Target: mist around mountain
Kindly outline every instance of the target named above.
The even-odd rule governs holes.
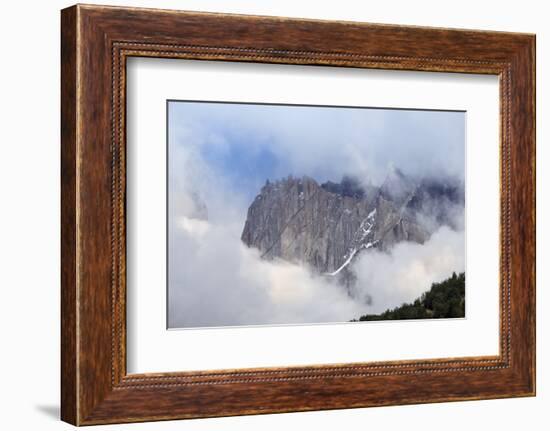
[[[175,266],[183,284],[197,283],[201,291],[181,290],[169,305],[194,304],[183,313],[180,306],[171,311],[181,326],[220,326],[383,320],[408,315],[418,318],[445,317],[422,309],[417,304],[432,284],[447,279],[455,272],[464,272],[464,186],[461,181],[449,178],[413,178],[392,167],[383,183],[377,186],[346,176],[339,182],[331,181],[319,182],[307,176],[267,180],[240,219],[227,212],[227,219],[216,223],[208,219],[208,199],[216,206],[215,195],[204,195],[188,190],[185,208],[180,206],[170,241],[170,264]]]
[[[275,181],[267,181],[248,209],[246,221],[241,238],[248,247],[258,248],[262,258],[270,260],[279,259],[305,266],[316,274],[334,278],[347,289],[348,294],[357,300],[360,293],[367,302],[373,301],[371,295],[364,296],[354,267],[361,255],[374,250],[389,253],[395,245],[404,242],[423,244],[440,228],[444,226],[454,230],[462,229],[465,198],[463,183],[449,178],[412,178],[395,168],[391,168],[381,185],[363,184],[356,178],[344,176],[340,183],[329,181],[320,184],[312,178],[306,176],[297,178],[291,176]]]
[[[376,315],[419,298],[430,286],[465,270],[464,202],[465,113],[457,112],[186,102],[170,102],[168,128],[168,328],[185,328],[347,322],[365,315]]]

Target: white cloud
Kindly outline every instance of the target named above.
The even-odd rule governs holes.
[[[386,253],[371,249],[359,256],[354,266],[358,280],[355,293],[358,298],[370,297],[372,302],[368,312],[376,314],[399,305],[405,302],[411,302],[429,289],[432,283],[444,280],[454,272],[463,272],[465,268],[465,238],[464,231],[454,231],[444,225],[432,235],[428,241],[423,244],[404,242],[397,244],[390,252]]]
[[[342,287],[319,276],[314,275],[303,267],[281,261],[267,261],[261,258],[257,250],[248,248],[239,240],[240,232],[233,227],[220,225],[203,228],[204,220],[200,225],[186,224],[177,224],[173,227],[170,242],[170,260],[169,323],[171,327],[306,323],[347,321],[360,314],[363,307],[348,296]]]
[[[247,248],[240,240],[240,230],[234,225],[212,225],[204,221],[187,219],[185,223],[175,224],[170,240],[170,290],[169,313],[170,327],[246,325],[334,322],[348,321],[368,313],[378,313],[406,302],[411,302],[429,288],[431,283],[445,279],[454,271],[464,271],[464,234],[442,226],[425,244],[400,243],[389,253],[372,250],[364,252],[353,264],[358,279],[352,298],[341,285],[324,277],[313,274],[304,267],[286,262],[263,260],[256,249]]]

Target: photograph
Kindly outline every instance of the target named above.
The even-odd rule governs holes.
[[[466,115],[464,111],[171,100],[167,102],[167,253],[167,329],[275,325],[349,323],[369,321],[466,317],[465,224],[465,141]]]
[[[8,260],[20,252],[22,265],[9,263],[3,326],[8,336],[7,388],[10,398],[6,429],[52,429],[93,425],[182,430],[185,426],[244,430],[337,429],[364,427],[461,430],[479,425],[481,416],[501,431],[521,429],[525,421],[545,423],[548,401],[539,390],[550,381],[539,373],[546,325],[536,285],[545,285],[536,257],[540,250],[545,193],[537,203],[536,190],[550,170],[538,170],[536,137],[544,127],[544,92],[544,44],[550,37],[542,6],[528,0],[514,8],[502,8],[499,2],[462,4],[451,12],[432,0],[429,5],[330,2],[313,8],[295,1],[257,2],[251,6],[196,2],[177,10],[147,0],[142,4],[36,4],[32,14],[12,1],[6,16],[20,8],[21,19],[7,19],[8,58],[18,67],[4,67],[8,111],[6,149],[21,153],[21,161],[6,155],[6,192],[16,198],[5,206]]]

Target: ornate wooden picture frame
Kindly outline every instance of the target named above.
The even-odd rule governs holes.
[[[535,35],[414,27],[110,7],[77,5],[62,11],[61,42],[62,235],[61,416],[64,421],[79,425],[331,409],[524,396],[535,395]],[[126,183],[126,60],[133,56],[301,65],[325,65],[355,68],[469,73],[498,75],[500,84],[501,214],[500,227],[500,354],[496,356],[302,366],[297,367],[214,370],[129,375],[126,370],[126,253],[125,213]]]

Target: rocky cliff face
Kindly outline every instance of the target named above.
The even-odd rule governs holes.
[[[362,187],[355,181],[346,177],[339,183],[330,182],[319,184],[313,179],[308,177],[296,178],[290,177],[274,182],[267,182],[248,209],[247,219],[242,234],[242,240],[247,246],[258,248],[266,259],[280,258],[292,262],[308,265],[318,273],[350,278],[349,265],[362,251],[371,248],[390,250],[397,242],[406,241],[424,243],[438,224],[450,223],[451,216],[447,214],[449,207],[464,204],[463,188],[456,184],[447,184],[434,181],[414,181],[397,170],[392,170],[381,187]],[[430,215],[435,223],[424,223],[427,212],[434,212]]]

